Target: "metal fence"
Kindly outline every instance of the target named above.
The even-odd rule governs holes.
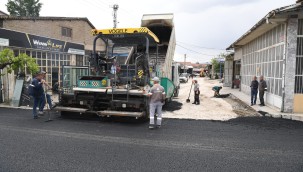
[[[296,65],[295,82],[295,90],[294,90],[296,94],[303,94],[303,19],[299,19],[298,26],[298,30],[297,47]]]
[[[249,88],[253,75],[258,77],[262,75],[264,76],[268,86],[268,92],[280,97],[282,96],[282,81],[283,61],[283,57],[285,49],[285,24],[281,24],[247,44],[243,47],[242,72],[241,70],[242,82],[241,80],[242,86]]]

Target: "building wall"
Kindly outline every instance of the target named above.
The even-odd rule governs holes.
[[[227,87],[231,87],[232,85],[233,69],[233,58],[226,58],[224,64],[224,82],[223,86]]]
[[[85,50],[92,50],[94,37],[91,33],[92,28],[86,21],[82,20],[15,20],[9,19],[11,20],[4,20],[3,24],[3,28],[24,32],[36,35],[48,37],[65,41],[83,44],[85,45]],[[72,36],[70,37],[62,36],[62,35],[61,31],[62,27],[71,28],[72,30]],[[99,40],[97,50],[104,50],[105,48],[104,44],[101,40],[100,42]]]
[[[295,76],[296,56],[297,43],[298,19],[296,18],[291,18],[288,20],[287,27],[287,46],[286,50],[285,69],[285,89],[284,108],[283,112],[293,112],[294,94]]]
[[[294,101],[293,99],[294,103],[293,111],[297,113],[303,113],[303,105],[302,107],[303,101],[303,18],[300,18],[298,22],[298,31],[297,38],[294,39],[297,39],[296,60],[295,64],[296,66],[295,74],[295,78]]]
[[[281,109],[282,101],[282,86],[283,64],[283,60],[285,48],[285,44],[286,34],[285,30],[286,26],[285,24],[281,24],[276,27],[255,39],[242,47],[243,53],[242,59],[241,80],[241,90],[246,93],[250,95],[250,84],[253,76],[257,76],[258,78],[262,75],[264,76],[268,86],[268,91],[266,92],[265,99],[266,103],[277,107]]]
[[[242,48],[235,48],[235,53],[234,58],[235,62],[236,60],[240,60],[242,58],[243,54]]]

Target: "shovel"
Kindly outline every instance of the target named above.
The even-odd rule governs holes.
[[[44,94],[45,98],[44,96],[45,100],[45,101],[47,109],[48,116],[48,120],[44,121],[46,122],[50,122],[54,120],[51,119],[51,115],[50,110],[51,110],[49,106],[49,102],[47,101],[47,97],[46,96],[47,92],[45,91]],[[46,90],[45,88],[44,86],[44,90]]]
[[[189,94],[188,99],[186,99],[186,102],[189,103],[190,101],[189,97],[190,97],[191,92],[193,84],[192,82]]]

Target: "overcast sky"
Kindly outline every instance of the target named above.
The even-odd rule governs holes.
[[[174,20],[176,29],[177,47],[175,55],[175,61],[184,61],[184,54],[187,54],[187,61],[196,62],[206,62],[215,56],[225,51],[227,47],[247,31],[270,11],[283,6],[294,4],[296,0],[173,0],[119,0],[40,0],[43,4],[40,14],[42,16],[86,17],[92,22],[95,27],[99,29],[110,28],[113,26],[112,19],[112,10],[110,6],[116,3],[120,7],[118,11],[118,27],[139,27],[141,23],[141,18],[143,14],[167,13],[174,13]],[[0,0],[0,10],[7,12],[6,6],[7,0]]]

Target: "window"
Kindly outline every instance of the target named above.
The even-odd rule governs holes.
[[[72,37],[72,29],[64,27],[63,26],[61,30],[62,36],[71,37]]]
[[[3,28],[3,20],[5,19],[0,19],[0,28]]]
[[[76,56],[76,66],[83,66],[84,65],[83,62],[83,56],[77,55]]]
[[[260,36],[243,47],[243,55],[242,72],[241,77],[243,78],[242,85],[242,90],[245,91],[250,90],[249,85],[252,77],[256,75],[259,76],[264,75],[268,85],[268,92],[275,95],[280,96],[282,95],[282,81],[283,61],[284,49],[285,45],[284,40],[284,29],[285,25],[281,24],[272,30]],[[302,81],[298,80],[298,83]]]
[[[303,19],[299,19],[298,26],[298,30],[297,47],[296,65],[295,82],[295,91],[294,89],[295,94],[303,94]]]

